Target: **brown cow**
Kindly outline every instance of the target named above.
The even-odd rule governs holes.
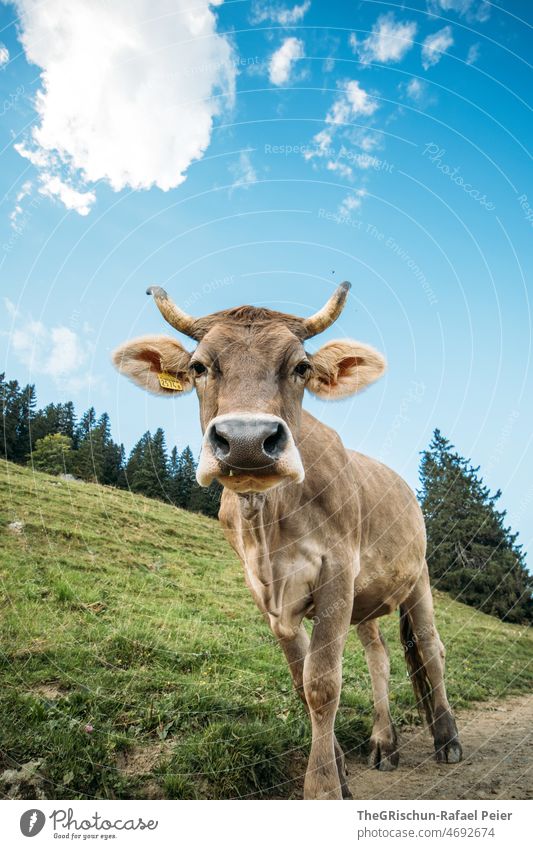
[[[313,355],[305,351],[304,341],[326,329],[340,316],[350,285],[344,282],[320,312],[306,319],[247,305],[195,319],[181,311],[158,286],[149,289],[167,322],[199,343],[191,354],[177,340],[162,335],[127,341],[113,354],[116,367],[145,389],[162,395],[197,389],[204,438],[197,476],[204,487],[216,477],[224,486],[220,517],[227,538],[243,563],[246,583],[286,655],[294,683],[311,717],[312,742],[304,789],[305,799],[349,797],[343,754],[333,731],[341,690],[343,649],[350,624],[355,624],[364,646],[372,682],[375,713],[369,762],[383,771],[398,766],[398,749],[388,703],[389,661],[376,618],[400,608],[401,635],[418,703],[423,708],[432,732],[438,761],[457,762],[463,756],[444,684],[444,649],[436,629],[425,555],[426,543],[424,521],[414,494],[397,474],[379,462],[345,448],[337,434],[302,409],[304,388],[324,399],[346,398],[378,379],[385,369],[384,357],[366,344],[350,340],[328,342]],[[310,640],[303,625],[304,617],[314,621]]]

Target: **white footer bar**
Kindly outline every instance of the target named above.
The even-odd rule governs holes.
[[[127,847],[152,847],[229,846],[233,849],[281,849],[287,847],[331,847],[337,840],[339,846],[366,849],[404,849],[455,847],[520,848],[533,844],[532,803],[527,801],[347,801],[343,802],[225,801],[5,801],[0,802],[2,845],[7,847],[30,846],[38,847],[84,845]]]

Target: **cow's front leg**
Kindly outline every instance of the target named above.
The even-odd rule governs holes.
[[[350,621],[352,602],[350,583],[344,579],[342,574],[326,579],[323,588],[315,602],[314,626],[309,649],[305,658],[303,680],[305,696],[311,718],[312,734],[311,751],[304,784],[304,799],[342,799],[342,792],[336,757],[334,727],[342,685],[342,656]]]
[[[304,691],[303,679],[305,658],[308,652],[310,643],[309,637],[303,625],[301,625],[296,636],[292,639],[280,639],[279,641],[287,660],[295,688],[303,703],[308,714],[309,710]],[[343,751],[334,734],[334,746],[335,756],[343,800],[353,798],[347,784],[347,773]]]

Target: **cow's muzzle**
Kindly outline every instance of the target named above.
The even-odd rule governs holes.
[[[288,479],[297,482],[304,481],[304,471],[301,459],[289,427],[280,417],[266,414],[241,413],[219,416],[211,421],[205,432],[197,475],[198,482],[203,486],[208,486],[215,477],[227,487],[238,492],[263,491]]]

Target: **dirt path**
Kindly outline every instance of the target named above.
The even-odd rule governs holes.
[[[369,768],[358,759],[348,759],[349,786],[355,799],[533,799],[533,694],[501,700],[481,703],[475,708],[458,712],[457,719],[465,759],[458,765],[437,764],[434,758],[432,742],[427,728],[414,727],[404,729],[399,733],[400,763],[397,771],[385,773]]]

